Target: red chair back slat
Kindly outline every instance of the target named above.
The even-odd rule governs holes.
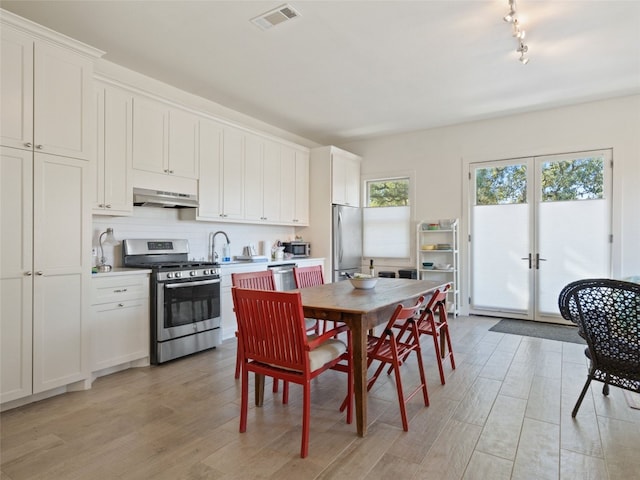
[[[273,272],[272,270],[264,270],[266,271],[261,271],[241,273],[232,273],[232,285],[242,288],[261,290],[276,290],[275,282]]]
[[[323,271],[322,266],[318,265],[317,266],[301,267],[295,267],[293,270],[296,288],[303,288],[320,285],[324,284]]]

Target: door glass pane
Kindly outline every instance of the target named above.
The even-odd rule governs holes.
[[[540,183],[538,210],[538,250],[541,260],[538,272],[538,315],[558,315],[557,299],[560,291],[567,283],[584,278],[600,278],[610,276],[610,201],[607,194],[606,169],[608,164],[607,151],[589,156],[554,157],[538,159]]]
[[[471,293],[472,307],[475,309],[527,313],[530,304],[529,273],[528,261],[521,258],[528,256],[530,239],[529,226],[529,206],[527,202],[526,165],[519,164],[507,165],[503,165],[479,168],[475,169],[475,195],[472,216],[472,272]]]

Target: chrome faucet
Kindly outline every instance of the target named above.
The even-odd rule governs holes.
[[[214,233],[210,233],[210,241],[211,257],[212,261],[217,262],[219,257],[217,252],[215,250],[215,237],[219,234],[221,234],[225,236],[227,246],[230,245],[230,241],[228,235],[223,231],[217,231]]]

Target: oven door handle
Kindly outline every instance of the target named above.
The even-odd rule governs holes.
[[[192,282],[165,284],[165,288],[171,289],[182,288],[197,286],[207,285],[211,284],[220,283],[220,279],[216,279],[212,280],[208,280]]]

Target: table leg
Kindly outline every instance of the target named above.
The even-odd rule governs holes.
[[[264,389],[265,377],[261,374],[255,373],[255,403],[257,407],[262,407],[263,405],[264,393]]]
[[[351,323],[353,354],[354,386],[355,408],[357,432],[358,436],[363,437],[366,435],[367,427],[367,392],[366,388],[367,378],[367,331],[362,328],[362,321],[359,319]]]

